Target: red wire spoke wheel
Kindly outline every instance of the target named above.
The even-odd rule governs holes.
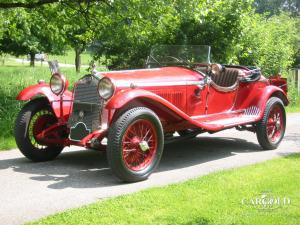
[[[270,142],[275,143],[281,138],[283,130],[284,130],[283,121],[283,114],[281,109],[279,105],[275,105],[271,110],[267,121],[267,134],[270,141]]]
[[[272,97],[267,102],[263,117],[261,121],[260,121],[256,124],[256,128],[257,138],[259,143],[263,148],[267,150],[276,149],[284,137],[286,125],[286,115],[283,103],[280,99],[276,97]]]
[[[115,121],[110,128],[108,134],[107,157],[110,166],[115,175],[125,182],[134,182],[144,180],[148,178],[158,165],[163,151],[164,141],[162,126],[159,119],[155,113],[148,108],[138,107],[129,110],[125,112],[118,118]]]
[[[143,169],[150,165],[154,158],[157,148],[157,133],[153,124],[149,120],[141,119],[136,121],[128,127],[123,137],[122,143],[122,147],[123,159],[126,166],[130,169],[134,171],[144,170]]]

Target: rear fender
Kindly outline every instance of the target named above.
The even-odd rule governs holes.
[[[285,94],[287,94],[288,90],[287,84],[287,80],[286,78],[282,78],[280,75],[276,75],[269,78],[269,80],[270,84],[278,87],[282,89]]]
[[[268,100],[272,97],[277,97],[282,100],[283,103],[286,107],[289,103],[288,99],[284,91],[280,88],[276,86],[270,85],[272,86],[266,86],[263,91],[261,96],[259,97],[258,106],[260,109],[259,120],[262,119],[266,106]]]
[[[18,100],[23,101],[27,101],[35,98],[41,96],[45,96],[48,100],[52,107],[54,112],[58,119],[61,115],[60,98],[60,96],[55,95],[51,90],[49,85],[44,83],[40,83],[42,84],[38,84],[30,86],[24,89],[20,92],[16,98]],[[62,100],[63,98],[62,107],[63,116],[66,120],[69,116],[72,97],[72,92],[67,90],[63,93]]]

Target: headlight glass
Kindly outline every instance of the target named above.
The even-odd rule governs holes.
[[[114,92],[114,86],[110,79],[106,78],[104,78],[100,80],[98,87],[98,91],[100,96],[106,100],[107,100],[113,96]]]
[[[50,82],[50,87],[53,93],[57,95],[61,94],[64,91],[65,87],[65,81],[62,76],[58,75],[59,74],[55,74],[53,75],[52,76]]]

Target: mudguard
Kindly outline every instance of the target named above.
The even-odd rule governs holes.
[[[61,118],[60,101],[60,96],[55,95],[51,90],[49,85],[45,83],[40,83],[42,84],[38,84],[30,86],[24,89],[20,92],[16,98],[18,100],[23,101],[27,101],[40,96],[45,96],[48,100],[50,103],[57,118]],[[70,113],[70,109],[72,98],[72,92],[67,90],[63,94],[62,98],[63,100],[62,104],[63,110],[62,109],[63,114],[63,118],[67,119]]]
[[[276,86],[270,85],[271,86],[266,86],[262,91],[261,95],[259,97],[258,102],[258,106],[260,110],[260,112],[258,120],[260,120],[263,116],[266,106],[268,100],[272,97],[276,97],[280,98],[285,106],[287,106],[289,103],[286,93],[280,88]]]

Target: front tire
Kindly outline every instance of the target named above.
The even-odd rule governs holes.
[[[112,125],[109,130],[108,136],[107,155],[109,164],[113,172],[117,177],[126,182],[135,182],[147,179],[152,172],[156,169],[162,156],[164,143],[163,129],[159,119],[155,113],[149,109],[142,107],[137,107],[124,112]]]
[[[273,97],[268,100],[264,113],[262,120],[257,123],[256,126],[256,130],[257,138],[259,143],[262,147],[263,149],[268,150],[276,149],[278,147],[284,136],[285,131],[286,127],[286,114],[285,109],[283,103],[280,99],[276,97]]]
[[[35,162],[39,162],[52,160],[58,156],[61,152],[63,150],[63,146],[47,146],[43,145],[36,139],[35,135],[50,126],[56,123],[57,119],[53,112],[51,107],[47,99],[43,98],[39,98],[33,100],[29,102],[23,107],[18,116],[15,123],[15,137],[16,143],[18,147],[24,156],[31,160]]]

